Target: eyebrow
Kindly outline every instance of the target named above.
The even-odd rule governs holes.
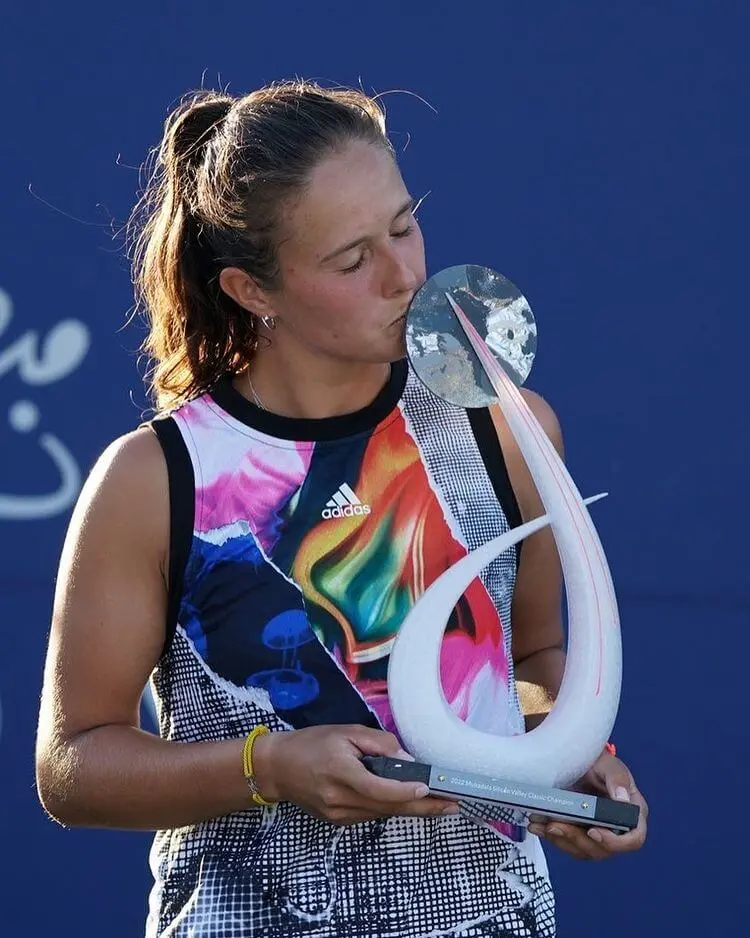
[[[354,248],[366,241],[368,236],[364,236],[337,248],[321,259],[321,264],[325,263],[337,256]],[[407,200],[397,211],[394,216],[391,223],[395,222],[397,219],[408,212],[413,212],[417,204],[417,200],[412,197]]]

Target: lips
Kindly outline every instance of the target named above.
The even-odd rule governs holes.
[[[391,324],[396,324],[396,323],[406,319],[409,310],[413,299],[413,295],[409,301],[409,302],[402,310],[401,315]]]

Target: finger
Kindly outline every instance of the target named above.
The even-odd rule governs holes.
[[[338,779],[355,793],[359,803],[366,802],[377,803],[391,808],[394,806],[426,798],[429,794],[429,788],[425,784],[417,782],[407,782],[381,778],[370,772],[355,759],[355,764],[338,774]]]
[[[640,825],[632,831],[618,834],[613,831],[598,829],[594,830],[588,835],[610,854],[632,852],[641,848],[645,841],[646,831],[645,826]]]
[[[608,797],[615,800],[627,802],[632,800],[633,796],[637,791],[633,777],[628,768],[620,760],[612,759],[605,763],[606,769],[599,773],[599,778]]]
[[[460,814],[460,809],[457,802],[431,796],[421,800],[414,801],[404,806],[403,810],[399,810],[399,814],[403,814],[411,816],[451,816]]]
[[[401,756],[406,756],[401,747],[398,739],[394,734],[362,725],[352,725],[347,728],[350,741],[359,749],[362,755]]]
[[[352,753],[350,757],[339,760],[333,773],[337,781],[356,792],[360,801],[364,799],[389,805],[394,805],[427,797],[429,790],[426,784],[419,782],[409,782],[382,778],[367,769],[356,755]]]
[[[413,757],[401,749],[398,739],[393,734],[363,726],[354,725],[347,728],[350,741],[357,750],[337,774],[339,780],[364,796],[374,801],[382,801],[390,804],[423,798],[429,794],[428,786],[418,782],[408,782],[381,778],[368,770],[360,761],[362,755],[380,755],[401,758],[410,761],[414,761]]]
[[[634,786],[632,793],[632,803],[637,804],[640,809],[638,825],[631,831],[619,834],[605,829],[596,829],[596,838],[593,831],[589,835],[610,853],[626,853],[640,849],[646,840],[648,809],[645,799]]]
[[[597,829],[593,829],[586,835],[591,839],[595,841],[599,846],[603,850],[609,855],[628,852],[638,849],[637,838],[633,837],[632,832],[629,834],[618,834],[612,831]]]
[[[544,839],[548,842],[552,844],[558,849],[576,859],[583,860],[588,858],[580,849],[577,845],[566,838],[547,833]]]
[[[359,804],[351,806],[336,806],[335,808],[312,812],[317,817],[339,826],[362,823],[397,816],[419,816],[423,817],[449,815],[458,813],[458,805],[453,802],[444,802],[440,799],[427,798],[416,802],[407,803],[402,806],[382,805],[374,804],[366,806]]]
[[[588,836],[587,830],[576,825],[561,824],[556,822],[549,826],[548,836],[554,839],[554,843],[564,844],[571,852],[583,859],[599,860],[608,855],[606,849],[592,837]]]
[[[406,816],[431,816],[450,815],[459,813],[459,808],[457,802],[447,799],[432,796],[411,800],[406,800],[399,803],[385,803],[363,799],[357,791],[351,789],[348,796],[344,795],[345,801],[343,806],[346,810],[355,811],[365,811],[376,815],[380,817],[397,815]]]

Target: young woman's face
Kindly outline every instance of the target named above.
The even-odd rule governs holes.
[[[356,140],[339,153],[325,158],[314,170],[308,187],[285,215],[285,237],[280,246],[281,287],[267,294],[278,322],[272,342],[296,344],[311,352],[337,360],[368,362],[391,362],[405,355],[403,316],[413,295],[426,278],[423,238],[413,214],[414,204],[392,156],[384,148]]]

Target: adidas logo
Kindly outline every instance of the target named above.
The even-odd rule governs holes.
[[[352,489],[347,483],[342,483],[322,511],[322,518],[326,519],[369,515],[372,507],[361,502]]]

